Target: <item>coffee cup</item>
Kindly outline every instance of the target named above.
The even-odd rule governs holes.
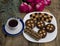
[[[10,30],[14,30],[18,28],[19,24],[19,20],[15,18],[10,18],[10,20],[9,18],[6,24],[6,25]]]

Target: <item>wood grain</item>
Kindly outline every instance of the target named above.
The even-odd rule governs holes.
[[[59,36],[60,32],[60,0],[50,0],[52,1],[50,6],[45,7],[44,11],[52,13],[55,17],[57,21],[57,25],[58,29],[57,31],[58,31],[56,39],[50,42],[46,43],[42,43],[38,44],[39,43],[33,43],[28,41],[24,38],[23,34],[20,35],[16,37],[12,37],[8,36],[2,32],[2,25],[6,23],[7,19],[11,17],[18,17],[23,19],[26,14],[27,13],[19,13],[19,12],[18,8],[21,3],[21,0],[8,0],[10,1],[6,0],[0,0],[0,46],[60,46],[60,34]]]

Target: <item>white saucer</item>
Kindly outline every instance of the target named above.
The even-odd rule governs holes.
[[[29,41],[38,43],[42,43],[49,42],[55,39],[57,35],[57,25],[56,18],[54,17],[55,16],[50,13],[46,12],[42,12],[40,13],[47,13],[48,14],[52,16],[53,16],[52,22],[51,23],[55,25],[55,31],[52,33],[47,33],[47,36],[45,38],[41,39],[38,41],[35,40],[31,37],[25,33],[23,32],[24,37]],[[30,19],[30,15],[33,13],[39,13],[39,12],[33,12],[31,13],[29,13],[24,17],[23,22],[24,20],[24,24],[26,20]],[[36,27],[35,30],[37,30]]]
[[[23,19],[18,19],[19,21],[19,25],[17,29],[13,30],[9,29],[8,26],[4,25],[3,26],[3,32],[7,34],[7,35],[14,36],[18,35],[18,34],[22,33],[22,32],[24,29],[24,24],[22,20]]]

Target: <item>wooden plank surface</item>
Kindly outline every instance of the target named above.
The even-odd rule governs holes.
[[[50,42],[46,43],[42,43],[38,44],[39,43],[33,43],[26,40],[23,36],[23,34],[20,35],[16,37],[10,37],[4,34],[3,35],[2,29],[2,25],[6,23],[7,19],[11,17],[19,17],[23,19],[26,14],[27,13],[19,13],[19,12],[18,8],[21,2],[21,0],[0,0],[0,46],[60,46],[60,0],[50,0],[52,1],[51,5],[46,7],[44,10],[44,11],[49,12],[53,14],[54,14],[54,15],[56,18],[58,26],[57,24],[58,28],[58,30],[56,31],[58,31],[56,39]]]

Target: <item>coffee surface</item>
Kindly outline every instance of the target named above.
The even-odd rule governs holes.
[[[9,25],[11,27],[16,27],[18,24],[17,20],[10,20]]]

